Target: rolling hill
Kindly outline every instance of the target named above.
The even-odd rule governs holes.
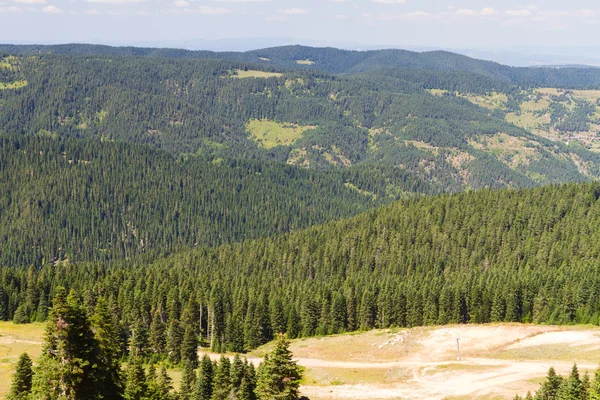
[[[237,61],[205,59],[197,60],[133,56],[106,56],[112,51],[144,54],[150,50],[65,46],[54,48],[59,54],[62,48],[100,52],[98,56],[50,55],[3,58],[2,78],[5,88],[0,91],[0,129],[8,134],[79,138],[147,144],[186,157],[198,155],[215,159],[238,158],[273,161],[306,168],[327,170],[361,166],[368,168],[376,165],[410,173],[436,187],[440,193],[489,187],[527,187],[543,184],[590,180],[599,177],[599,155],[582,147],[549,140],[510,123],[504,112],[473,104],[469,96],[438,95],[450,92],[485,94],[497,90],[512,96],[522,90],[513,84],[492,74],[482,75],[474,72],[402,69],[385,69],[341,76],[308,70],[267,68]],[[373,194],[365,185],[357,190]],[[298,58],[306,55],[298,49]]]

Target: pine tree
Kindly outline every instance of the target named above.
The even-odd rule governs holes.
[[[143,365],[140,357],[132,357],[129,362],[127,369],[124,396],[125,400],[141,400],[146,398],[148,394],[148,390]]]
[[[129,346],[129,351],[131,356],[136,357],[144,357],[148,353],[149,347],[149,343],[148,332],[142,321],[140,319],[136,320],[136,321],[132,330]]]
[[[588,399],[591,400],[600,400],[600,368],[599,368],[594,371],[594,378],[593,382],[591,382],[588,395]]]
[[[151,363],[148,368],[146,375],[147,399],[150,400],[161,400],[161,395],[155,366]]]
[[[15,373],[12,378],[12,382],[10,390],[6,400],[25,400],[29,398],[32,387],[32,378],[33,376],[32,361],[26,352],[19,357],[16,367]]]
[[[273,400],[277,399],[284,400],[294,400],[298,399],[298,392],[299,382],[301,378],[301,372],[299,367],[292,359],[292,354],[289,349],[289,341],[285,335],[278,335],[275,344],[273,351],[269,353],[260,367],[259,370],[256,392],[257,398],[263,400]]]
[[[121,358],[122,352],[121,340],[117,324],[113,316],[109,311],[106,301],[101,297],[98,301],[91,319],[92,329],[100,350],[99,359],[99,363],[96,368],[103,394],[107,398],[118,398],[122,396]]]
[[[212,396],[213,368],[213,364],[209,356],[205,354],[202,359],[200,363],[200,367],[193,396],[193,400],[210,400]]]
[[[46,330],[43,348],[36,367],[32,387],[32,395],[36,398],[51,400],[56,399],[96,399],[104,395],[101,384],[102,374],[98,374],[96,367],[102,363],[99,358],[100,350],[92,330],[84,308],[79,301],[76,294],[72,291],[67,298],[64,288],[58,288],[51,314]]]
[[[187,362],[191,363],[191,364],[194,369],[198,367],[198,350],[199,344],[198,337],[196,333],[196,329],[192,326],[188,325],[185,330],[181,346],[181,358],[184,363]]]
[[[183,335],[180,324],[178,320],[172,320],[169,326],[167,334],[167,341],[166,345],[167,353],[169,361],[175,364],[179,364],[181,361],[181,347],[183,339]]]
[[[162,320],[160,311],[156,311],[153,316],[149,334],[149,342],[152,353],[161,357],[166,354],[166,331],[167,331],[165,323]]]
[[[228,399],[231,391],[230,372],[231,364],[230,359],[222,355],[218,363],[218,365],[213,375],[212,389],[212,393],[211,400],[224,400]]]
[[[172,379],[170,378],[164,365],[161,368],[160,373],[158,377],[158,386],[160,395],[157,399],[164,400],[168,400],[173,397],[171,395],[171,391],[173,388],[172,383]]]
[[[244,378],[246,372],[244,365],[239,355],[240,354],[236,354],[230,368],[230,381],[232,393],[236,394],[240,389],[242,383],[242,379]]]
[[[585,394],[583,385],[579,375],[578,369],[576,365],[573,365],[571,373],[568,379],[563,383],[558,392],[558,399],[563,400],[582,400]]]
[[[190,399],[196,383],[196,375],[194,369],[193,363],[189,360],[185,360],[182,372],[182,376],[180,389],[179,394],[179,399],[186,400]]]
[[[563,384],[563,379],[561,376],[557,375],[555,370],[552,366],[548,372],[547,377],[540,389],[535,396],[545,400],[558,400],[559,392]]]
[[[255,400],[256,398],[255,394],[256,384],[256,373],[253,363],[248,363],[246,359],[244,362],[245,373],[240,385],[240,388],[236,398],[239,400]]]

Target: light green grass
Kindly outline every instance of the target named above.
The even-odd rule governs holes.
[[[26,86],[27,86],[28,82],[27,80],[18,80],[20,81],[8,82],[9,83],[0,82],[0,90],[14,90],[22,88]]]
[[[307,130],[316,128],[313,126],[301,126],[293,124],[280,123],[265,119],[262,120],[254,119],[249,121],[246,127],[247,130],[250,134],[250,138],[256,142],[261,146],[268,149],[278,146],[284,146],[291,145],[304,135]]]
[[[361,189],[349,182],[346,182],[345,185],[348,188],[352,190],[357,192],[362,195],[371,197],[372,198],[375,200],[377,197],[377,195],[371,192],[364,190]]]
[[[549,360],[567,362],[571,362],[576,361],[581,362],[594,363],[600,361],[600,349],[590,349],[589,346],[574,346],[567,344],[550,344],[546,345],[506,349],[496,352],[491,356],[494,358],[510,360]]]
[[[237,69],[239,70],[236,70],[232,77],[237,78],[263,78],[280,77],[284,75],[280,73],[271,72],[268,72],[256,70],[243,70]]]
[[[13,71],[17,68],[15,67],[9,63],[8,62],[0,61],[0,69],[4,69]]]
[[[302,65],[314,65],[315,63],[314,61],[307,59],[303,60],[297,60],[296,63]]]
[[[13,372],[18,358],[22,353],[27,352],[33,360],[37,359],[41,351],[41,347],[45,328],[46,325],[41,323],[29,324],[14,324],[11,322],[0,322],[0,398],[4,398],[8,392],[10,387]]]
[[[392,368],[362,368],[358,369],[346,368],[310,368],[305,370],[302,383],[307,385],[328,386],[364,384],[383,384],[381,385],[403,383],[409,381],[412,377],[410,370],[405,368],[394,367]]]

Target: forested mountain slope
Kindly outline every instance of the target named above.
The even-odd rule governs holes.
[[[146,146],[85,140],[0,136],[0,264],[14,267],[68,260],[105,260],[127,258],[142,254],[154,256],[197,246],[212,246],[228,242],[283,233],[353,215],[411,193],[434,193],[434,188],[407,173],[388,169],[356,167],[327,173],[296,168],[276,163],[234,159],[212,161],[201,158],[178,159],[166,152],[153,150]],[[368,188],[375,195],[366,195],[355,189],[359,186]]]
[[[473,73],[501,80],[522,86],[542,86],[568,88],[600,88],[600,71],[596,68],[541,68],[515,68],[488,61],[474,59],[466,56],[444,51],[416,52],[396,49],[364,51],[354,51],[331,48],[320,48],[301,46],[287,46],[255,50],[246,52],[220,52],[159,48],[115,47],[100,45],[76,44],[62,45],[0,45],[0,52],[22,55],[56,54],[94,56],[133,56],[190,59],[215,59],[232,60],[290,69],[311,69],[336,74],[343,74],[365,72],[386,68],[401,69],[416,69],[446,71],[460,71]]]
[[[481,191],[404,201],[349,219],[272,238],[186,252],[150,263],[136,261],[108,264],[71,264],[47,265],[39,270],[4,268],[0,271],[0,313],[3,318],[37,319],[58,286],[73,287],[83,295],[86,306],[91,309],[99,297],[107,298],[124,327],[141,326],[149,330],[150,344],[161,326],[176,326],[183,313],[196,312],[204,336],[212,341],[214,348],[238,351],[255,347],[272,338],[275,332],[285,331],[292,337],[334,333],[379,327],[498,321],[521,321],[543,323],[598,323],[600,315],[600,241],[600,184],[586,183],[521,190]]]
[[[444,192],[490,187],[526,187],[542,184],[581,181],[600,177],[600,156],[578,146],[568,146],[538,137],[505,121],[504,115],[472,103],[461,96],[437,96],[428,91],[433,85],[482,92],[491,90],[520,91],[514,85],[493,77],[457,71],[387,70],[341,77],[315,72],[267,68],[226,60],[181,60],[164,58],[44,55],[27,57],[5,57],[0,68],[3,88],[0,92],[0,130],[12,134],[122,141],[155,146],[180,155],[198,154],[215,159],[239,158],[276,161],[307,168],[326,169],[378,165],[412,173]],[[357,189],[370,192],[365,186]]]

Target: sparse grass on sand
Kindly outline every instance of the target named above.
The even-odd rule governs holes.
[[[0,322],[0,398],[4,398],[9,390],[14,369],[15,364],[21,354],[27,352],[34,360],[39,356],[44,333],[45,324],[38,323],[30,324],[15,324],[11,322]]]

